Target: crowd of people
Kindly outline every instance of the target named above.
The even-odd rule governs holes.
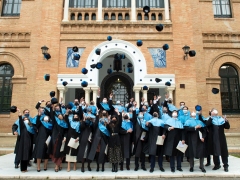
[[[172,99],[166,94],[164,99],[160,103],[161,96],[154,96],[154,99],[148,102],[143,97],[139,105],[131,97],[130,102],[125,105],[119,101],[113,104],[113,96],[111,93],[108,99],[104,98],[100,102],[100,89],[96,102],[92,101],[88,104],[83,98],[77,99],[67,104],[63,104],[56,99],[54,91],[50,92],[51,97],[50,101],[39,101],[36,106],[37,111],[37,115],[31,117],[29,109],[25,109],[22,114],[20,109],[17,107],[18,119],[12,126],[13,134],[17,136],[15,151],[15,169],[20,166],[21,172],[27,172],[27,168],[30,160],[34,159],[37,164],[37,172],[41,172],[41,162],[44,162],[44,171],[47,171],[48,163],[49,158],[55,163],[55,172],[62,170],[62,165],[63,161],[68,162],[67,171],[71,171],[71,164],[73,164],[73,170],[77,170],[77,163],[81,163],[81,172],[85,171],[85,162],[87,165],[87,170],[91,171],[91,163],[96,160],[97,166],[96,171],[105,171],[105,162],[112,163],[112,172],[123,171],[125,162],[126,170],[130,170],[130,158],[134,157],[135,166],[134,171],[141,169],[146,171],[145,161],[149,156],[150,168],[149,172],[153,172],[155,168],[155,162],[157,159],[160,172],[165,172],[163,165],[164,156],[169,163],[171,172],[175,172],[175,161],[177,161],[176,170],[182,171],[181,164],[185,155],[190,166],[189,172],[194,172],[194,158],[199,159],[200,164],[199,168],[203,173],[207,173],[204,167],[211,165],[211,154],[213,158],[214,165],[213,170],[217,170],[221,168],[220,161],[220,155],[222,160],[224,171],[228,172],[228,149],[224,129],[229,129],[230,125],[226,117],[219,116],[216,109],[210,109],[208,118],[202,115],[202,107],[198,104],[193,111],[190,111],[184,102],[180,102],[180,109],[173,105]],[[204,158],[207,158],[207,162],[204,166]]]

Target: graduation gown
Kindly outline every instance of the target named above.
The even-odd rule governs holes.
[[[100,98],[97,98],[97,102],[96,105],[97,103],[97,108],[102,111],[102,110],[106,110],[107,111],[109,115],[113,112],[114,108],[112,105],[112,100],[109,99],[107,105],[108,103],[108,105],[110,109],[109,110],[103,109],[105,108],[101,105],[100,100]]]
[[[19,147],[20,136],[18,134],[16,141],[16,142],[14,151],[15,155]],[[17,132],[18,126],[15,124],[13,124],[12,127],[12,132],[14,136],[14,132]]]
[[[228,148],[226,138],[224,131],[224,129],[230,129],[230,125],[229,122],[226,121],[224,124],[217,126],[219,125],[216,125],[212,124],[212,118],[208,118],[210,119],[206,122],[207,127],[209,128],[208,141],[208,150],[209,154],[216,156],[228,156]]]

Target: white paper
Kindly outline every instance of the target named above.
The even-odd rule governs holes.
[[[77,156],[74,156],[66,155],[66,161],[69,162],[77,162]]]
[[[91,142],[92,132],[91,132],[89,136],[88,141]]]
[[[180,142],[179,140],[178,147],[183,148],[184,146],[184,145],[181,140]]]
[[[107,155],[108,149],[108,145],[106,145],[105,152],[106,156]]]
[[[182,144],[182,141],[179,141],[178,146],[176,148],[183,153],[185,153],[185,152],[188,147],[188,145],[186,144]]]
[[[146,136],[146,132],[143,131],[141,135],[141,138],[139,139],[144,140],[145,136]]]
[[[72,148],[77,149],[79,145],[79,141],[75,142],[76,139],[72,138],[69,140],[68,146]]]
[[[62,145],[60,149],[60,152],[63,152],[64,151],[65,143],[66,142],[62,142]]]
[[[162,136],[158,136],[156,144],[159,145],[163,145],[164,143],[164,138],[163,140]]]
[[[202,139],[202,134],[200,130],[199,133],[199,138]]]
[[[51,136],[49,135],[45,143],[46,143],[48,147],[49,144],[51,139]]]

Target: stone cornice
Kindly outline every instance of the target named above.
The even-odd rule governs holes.
[[[30,42],[31,33],[29,32],[12,32],[0,31],[0,42]]]

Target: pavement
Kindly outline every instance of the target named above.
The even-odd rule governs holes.
[[[24,173],[21,172],[20,169],[14,169],[14,163],[15,154],[11,153],[6,155],[0,156],[0,179],[65,179],[127,179],[152,179],[152,180],[161,178],[162,179],[172,179],[170,180],[179,179],[177,180],[184,179],[188,180],[197,179],[222,179],[226,180],[231,179],[240,179],[240,159],[229,155],[229,172],[224,171],[223,167],[216,171],[212,171],[213,165],[205,168],[207,172],[206,173],[202,173],[199,168],[199,161],[195,158],[195,165],[194,172],[189,172],[189,163],[184,159],[182,166],[183,172],[176,171],[174,174],[170,170],[169,163],[164,161],[163,165],[166,172],[161,172],[158,167],[157,162],[154,172],[152,173],[149,172],[149,163],[146,164],[147,171],[139,170],[134,172],[134,163],[132,159],[130,166],[131,170],[129,171],[126,170],[115,173],[111,172],[111,163],[105,163],[105,172],[96,172],[96,162],[91,163],[92,171],[87,171],[87,164],[85,164],[85,171],[83,174],[80,170],[81,164],[76,165],[78,169],[75,171],[72,170],[69,172],[66,171],[67,163],[63,163],[63,168],[61,171],[57,172],[54,171],[54,164],[51,162],[49,162],[48,169],[47,171],[43,171],[43,163],[41,164],[42,172],[37,172],[36,168],[36,164],[32,163],[32,166],[28,168],[28,172]]]

